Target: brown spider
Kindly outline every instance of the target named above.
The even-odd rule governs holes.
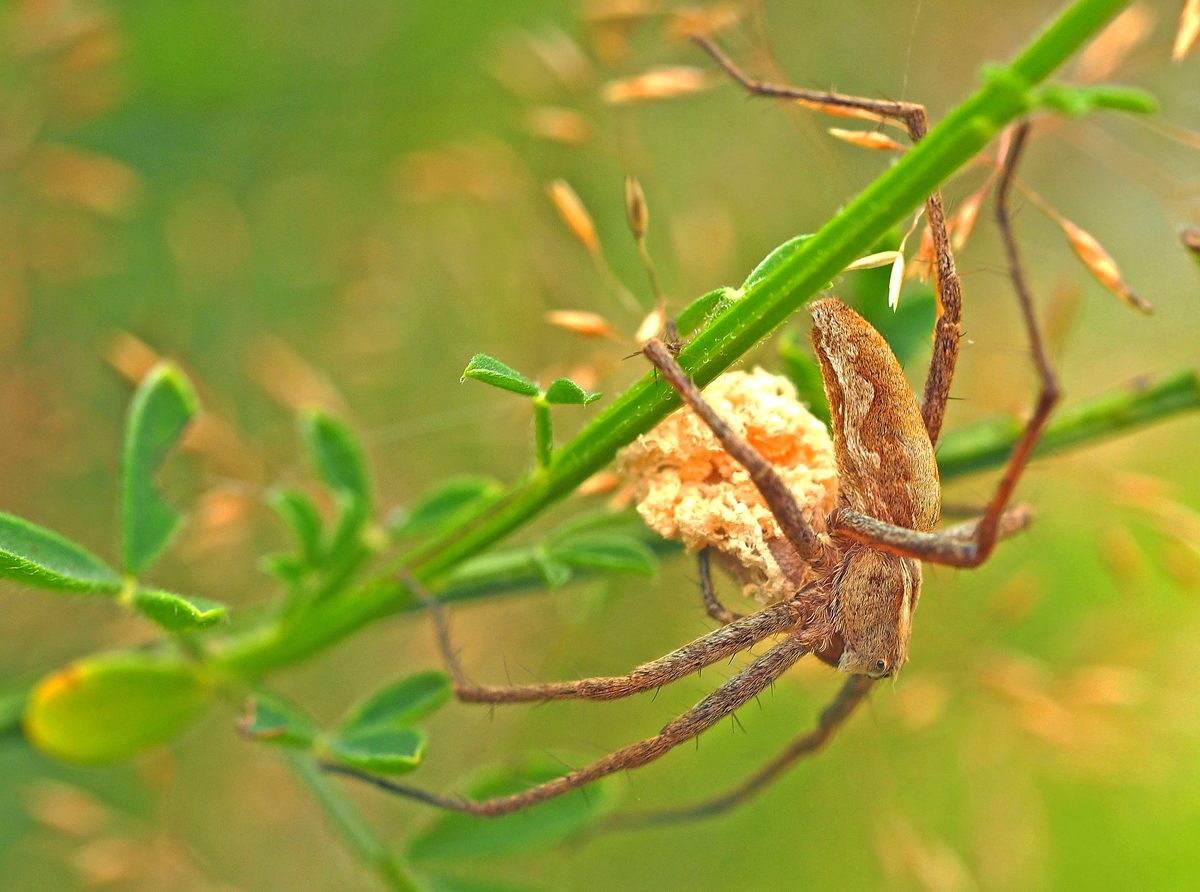
[[[922,561],[971,568],[986,560],[999,540],[1025,527],[1031,514],[1023,508],[1006,509],[1021,474],[1059,396],[1020,265],[1008,215],[1008,191],[1028,133],[1028,124],[1017,128],[1003,163],[996,198],[996,215],[1042,388],[1039,398],[994,495],[979,520],[934,532],[940,513],[940,486],[934,449],[940,433],[959,350],[961,291],[948,241],[940,192],[928,197],[926,209],[937,257],[936,279],[940,304],[933,354],[920,407],[887,343],[861,316],[831,297],[812,303],[812,339],[831,407],[833,440],[839,475],[839,506],[826,518],[827,536],[815,531],[772,465],[718,416],[677,362],[674,351],[657,338],[646,342],[642,352],[748,473],[797,556],[813,570],[814,579],[791,597],[740,618],[715,600],[705,552],[699,557],[706,609],[723,627],[623,676],[512,686],[483,686],[467,682],[454,656],[441,606],[426,595],[443,655],[460,701],[482,703],[540,702],[565,699],[612,700],[659,688],[780,634],[781,640],[656,735],[524,792],[480,801],[439,795],[330,763],[325,768],[438,807],[485,816],[507,814],[582,787],[605,776],[649,763],[715,725],[765,689],[806,654],[812,653],[851,675],[812,731],[803,734],[769,764],[727,794],[692,808],[624,818],[623,824],[702,817],[730,808],[757,792],[799,758],[822,747],[878,680],[895,674],[907,660],[912,615],[919,599]],[[823,105],[862,109],[903,120],[914,142],[928,130],[924,108],[913,104],[871,100],[759,83],[746,77],[706,38],[694,40],[753,94],[801,99]],[[408,575],[403,580],[420,595],[420,585]]]

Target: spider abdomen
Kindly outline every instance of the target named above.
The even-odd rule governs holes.
[[[880,520],[918,530],[932,530],[940,515],[940,486],[937,464],[915,397],[888,343],[863,317],[836,299],[829,298],[814,302],[810,308],[814,321],[811,338],[819,362],[830,407],[832,434],[839,471],[841,505]]]

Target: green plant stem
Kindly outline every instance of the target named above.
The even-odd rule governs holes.
[[[533,401],[535,417],[535,441],[537,460],[539,468],[546,468],[551,464],[553,448],[552,420],[550,407],[543,397],[538,397]]]
[[[1154,381],[1132,385],[1128,389],[1070,406],[1056,414],[1044,433],[1034,453],[1035,458],[1044,457],[1082,444],[1104,439],[1200,407],[1200,377],[1195,370],[1185,370]],[[1015,418],[1008,418],[946,433],[936,454],[942,481],[1002,465],[1006,462],[1023,429],[1023,422]]]
[[[293,771],[305,785],[359,858],[372,869],[388,888],[400,892],[421,892],[410,879],[401,863],[389,853],[384,843],[378,839],[353,804],[319,767],[311,755],[297,752],[283,752],[283,756]]]
[[[697,334],[679,359],[687,372],[703,387],[777,327],[924,201],[927,196],[981,151],[1009,123],[1031,109],[1031,90],[1069,57],[1128,0],[1076,0],[1008,66],[988,69],[983,86],[931,130],[922,140],[822,228],[800,244]],[[598,416],[580,434],[554,454],[548,466],[530,474],[450,530],[404,555],[400,561],[425,583],[436,587],[447,572],[512,532],[609,463],[618,449],[653,427],[680,404],[675,392],[655,376],[647,374]],[[407,606],[403,589],[385,578],[367,587],[328,599],[291,624],[256,630],[249,639],[233,642],[226,663],[252,673],[290,662],[341,639],[370,621]]]

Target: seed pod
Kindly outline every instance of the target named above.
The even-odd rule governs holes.
[[[600,246],[596,229],[593,221],[578,195],[566,181],[560,179],[551,183],[547,188],[550,197],[564,222],[580,242],[594,255],[599,255]]]
[[[878,151],[906,151],[905,147],[887,134],[877,131],[868,131],[848,130],[840,128],[828,128],[829,134],[840,140],[865,148]]]
[[[576,489],[576,495],[585,496],[608,493],[614,491],[622,482],[622,477],[613,471],[603,471],[595,474],[583,481]]]
[[[1128,7],[1097,35],[1080,54],[1075,66],[1073,81],[1089,84],[1105,81],[1153,31],[1156,23],[1153,11],[1143,3],[1138,2]]]
[[[638,180],[631,175],[627,175],[625,182],[625,195],[626,209],[630,227],[635,239],[640,243],[644,238],[648,223],[648,208],[644,193]]]
[[[672,18],[669,29],[671,36],[677,39],[686,39],[697,34],[711,36],[738,23],[742,16],[741,3],[716,3],[706,7],[692,8],[685,7],[671,12]]]
[[[1180,232],[1180,238],[1185,248],[1196,263],[1200,264],[1200,227],[1194,226],[1184,226]]]
[[[893,263],[889,281],[888,300],[888,306],[894,310],[898,307],[899,294],[905,275],[905,271],[906,265],[904,256],[902,252],[897,252],[896,260]]]
[[[601,97],[606,103],[615,104],[670,98],[700,92],[709,88],[712,82],[704,70],[689,66],[661,66],[647,71],[642,74],[609,82],[601,88]]]
[[[1064,232],[1077,255],[1098,281],[1128,305],[1141,312],[1148,314],[1153,312],[1153,306],[1132,290],[1124,280],[1116,263],[1093,235],[1060,215],[1056,220]]]
[[[661,304],[643,319],[636,332],[635,341],[639,346],[658,335],[664,328],[666,321],[665,309]]]
[[[899,258],[901,252],[894,251],[885,251],[867,255],[856,260],[846,267],[846,271],[863,270],[876,268],[892,264]]]
[[[847,118],[871,121],[879,123],[887,123],[889,119],[877,113],[864,109],[811,99],[795,98],[794,102],[802,107],[835,117]]]
[[[959,251],[964,247],[976,224],[982,203],[991,187],[990,180],[985,186],[969,197],[958,210],[948,226],[951,231],[951,242],[954,250]]]
[[[923,283],[927,283],[936,273],[936,254],[931,227],[927,222],[921,236],[918,247],[911,264],[906,274],[908,278],[916,278]]]
[[[523,117],[523,123],[527,132],[540,138],[568,145],[579,145],[587,141],[591,133],[591,126],[585,116],[573,109],[551,106],[538,106],[528,110]]]
[[[1189,53],[1200,36],[1200,0],[1187,0],[1180,22],[1173,50],[1172,57],[1174,61],[1181,62]]]
[[[615,330],[607,320],[598,314],[586,311],[564,310],[547,312],[545,318],[548,323],[584,337],[595,338],[616,338],[617,334]]]

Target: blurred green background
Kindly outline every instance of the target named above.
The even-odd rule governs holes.
[[[272,593],[254,560],[284,537],[261,502],[266,488],[301,474],[292,412],[315,400],[346,414],[367,438],[382,505],[400,505],[441,477],[467,471],[514,479],[532,460],[527,415],[521,401],[457,380],[472,352],[488,352],[532,375],[566,374],[613,395],[642,371],[626,344],[581,340],[544,322],[549,309],[595,309],[628,334],[640,321],[619,304],[556,214],[544,185],[565,177],[592,212],[611,267],[648,310],[652,303],[623,215],[622,178],[636,173],[650,199],[650,248],[673,308],[715,286],[736,284],[778,242],[816,228],[888,163],[887,157],[827,138],[828,120],[748,99],[725,83],[671,101],[605,105],[601,85],[663,63],[707,66],[699,52],[673,35],[673,3],[518,0],[174,0],[22,0],[0,10],[0,507],[114,555],[119,442],[130,379],[158,352],[183,364],[216,420],[173,471],[170,488],[193,508],[189,527],[158,573],[163,585],[248,606]],[[544,889],[1195,889],[1200,882],[1200,482],[1195,460],[1200,418],[1190,417],[1035,467],[1021,487],[1040,522],[977,572],[929,569],[908,671],[878,692],[830,748],[738,813],[700,825],[598,837],[574,846],[459,868]],[[0,741],[0,890],[300,890],[377,888],[273,754],[237,738],[226,709],[171,748],[125,767],[87,770],[54,764],[12,739]],[[1024,179],[1105,244],[1158,313],[1137,317],[1086,275],[1055,225],[1025,205],[1017,226],[1071,401],[1198,362],[1200,275],[1178,245],[1177,226],[1200,221],[1197,153],[1134,122],[1110,117],[1039,127]],[[703,10],[736,19],[721,39],[757,72],[779,67],[793,83],[927,103],[935,120],[973,86],[980,63],[1010,55],[1059,5],[1045,0],[861,0],[857,3],[746,1]],[[678,558],[651,580],[621,578],[456,609],[454,627],[471,675],[483,681],[620,673],[707,630],[690,563]],[[443,790],[481,766],[533,748],[592,758],[656,730],[738,665],[626,703],[496,709],[451,706],[429,722],[433,747],[416,780]],[[627,805],[676,804],[725,788],[806,728],[840,681],[830,669],[803,664],[757,706],[654,765],[620,779]],[[1035,384],[988,213],[961,256],[967,338],[949,426],[1027,408]],[[112,604],[0,586],[0,683],[24,683],[82,653],[153,640],[155,629]],[[278,679],[280,688],[327,720],[390,677],[438,664],[423,620],[386,621]],[[1153,90],[1168,121],[1200,127],[1200,61],[1167,63],[1180,2],[1138,4],[1146,34],[1109,76]],[[353,794],[385,838],[400,842],[431,817],[423,808],[355,788]],[[987,476],[954,486],[946,502],[982,502],[993,484]],[[977,167],[947,187],[953,209],[984,179]],[[562,439],[592,410],[559,412]],[[751,360],[778,367],[770,341]]]

